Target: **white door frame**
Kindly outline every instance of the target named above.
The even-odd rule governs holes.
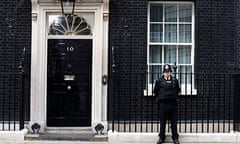
[[[47,115],[46,117],[47,103],[46,101],[47,97],[47,47],[48,32],[47,17],[48,13],[61,13],[61,8],[59,2],[43,3],[38,3],[37,0],[32,0],[32,30],[31,61],[31,91],[30,95],[31,99],[30,106],[30,120],[29,127],[34,123],[38,123],[42,126],[40,131],[44,131],[46,127],[46,123]],[[91,84],[92,92],[92,116],[91,125],[92,129],[97,123],[103,123],[107,128],[107,86],[102,86],[102,76],[107,74],[107,69],[108,35],[108,12],[106,12],[105,5],[107,4],[101,3],[77,3],[75,9],[75,13],[83,13],[81,12],[93,13],[94,17],[94,26],[92,29],[92,35],[91,37],[93,41],[92,54],[92,86]],[[63,38],[73,38],[84,39],[84,36],[75,37],[65,36]]]

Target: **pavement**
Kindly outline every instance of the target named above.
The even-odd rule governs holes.
[[[0,141],[0,144],[156,144],[154,143],[137,143],[121,142],[96,142],[80,141],[49,141],[44,140],[40,141],[32,141],[16,142]],[[183,144],[238,144],[236,143],[180,143]],[[173,144],[171,143],[163,143],[166,144]]]
[[[25,135],[24,140],[25,141],[16,139],[15,140],[14,135],[9,134],[9,139],[6,139],[0,138],[0,144],[156,144],[157,138],[158,140],[157,134],[152,133],[148,134],[138,133],[109,133],[108,138],[106,135],[96,136],[95,134],[91,133],[79,133],[75,134],[69,133],[71,134],[63,133],[43,133],[41,134],[29,134]],[[240,144],[240,135],[235,133],[231,133],[229,134],[197,134],[199,135],[193,134],[182,134],[180,139],[180,143],[183,144]],[[172,144],[171,142],[171,138],[169,137],[168,136],[167,143],[163,143],[166,144]]]

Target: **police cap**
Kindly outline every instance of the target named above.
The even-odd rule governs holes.
[[[171,67],[169,64],[165,64],[163,68],[163,73],[166,72],[172,72]]]

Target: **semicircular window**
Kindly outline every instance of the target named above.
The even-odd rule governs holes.
[[[74,15],[73,16],[69,15],[67,16],[62,16],[56,17],[53,21],[50,26],[49,33],[49,35],[91,35],[91,28],[90,26],[83,17],[81,17]]]

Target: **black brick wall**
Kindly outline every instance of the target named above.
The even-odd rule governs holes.
[[[13,110],[17,108],[17,112],[19,110],[18,106],[19,96],[21,93],[21,81],[18,76],[14,76],[9,73],[20,73],[18,68],[23,49],[24,47],[26,50],[25,62],[26,72],[26,79],[25,92],[27,99],[26,104],[27,108],[27,112],[29,112],[29,94],[30,88],[29,90],[30,78],[30,65],[31,43],[31,0],[5,0],[0,2],[0,26],[1,24],[0,31],[0,43],[1,41],[0,50],[0,76],[1,74],[0,89],[1,103],[0,112],[1,118],[3,112],[10,112],[11,115]],[[5,108],[2,107],[4,102]],[[17,97],[12,97],[17,94]]]
[[[206,72],[208,69],[209,71],[219,73],[227,71],[233,71],[235,66],[234,61],[234,5],[233,0],[228,1],[224,0],[219,1],[217,0],[208,1],[206,0],[197,0],[196,3],[196,29],[198,33],[196,33],[196,40],[197,44],[195,49],[196,51],[196,56],[197,62],[196,64],[197,70]]]
[[[240,54],[240,32],[239,34],[240,28],[240,1],[236,0],[233,2],[235,2],[234,5],[235,5],[234,10],[234,29],[235,27],[234,32],[235,32],[234,35],[235,53],[235,62],[236,68],[239,72],[240,68],[240,58],[239,60]]]
[[[0,56],[1,62],[1,72],[6,71],[4,72],[13,71],[11,70],[16,71],[19,60],[19,58],[24,47],[25,47],[28,52],[29,53],[30,53],[31,41],[31,1],[29,0],[10,0],[8,1],[2,1],[0,2],[1,22],[1,35],[0,33],[1,39],[1,47],[0,52],[1,58]],[[9,27],[9,22],[12,27]]]
[[[113,86],[114,88],[112,92],[114,96],[109,98],[109,102],[113,104],[113,109],[111,106],[110,109],[114,113],[114,117],[118,119],[134,119],[135,114],[139,115],[139,113],[136,113],[136,109],[142,109],[143,105],[139,105],[140,102],[146,103],[142,96],[144,83],[145,79],[144,79],[147,66],[147,48],[146,50],[147,42],[147,6],[148,2],[145,0],[124,0],[118,1],[114,0],[110,2],[110,37],[109,44],[110,42],[110,47],[114,47],[114,59],[116,66],[115,71],[116,71],[113,75]],[[144,109],[145,110],[141,112],[145,114],[148,109]],[[139,81],[138,85],[134,85],[136,81]],[[142,116],[146,117],[146,114]]]
[[[180,119],[221,119],[232,118],[232,112],[233,108],[232,103],[232,78],[226,75],[212,75],[207,79],[207,73],[213,73],[222,74],[232,72],[239,67],[239,42],[237,42],[239,35],[239,20],[239,5],[237,6],[234,0],[195,0],[195,72],[202,74],[197,78],[198,96],[193,96],[181,97],[179,107],[181,111]],[[143,97],[143,91],[146,87],[147,53],[147,12],[148,0],[112,0],[110,3],[110,35],[109,40],[110,48],[114,47],[114,61],[116,65],[115,71],[111,75],[109,100],[110,106],[110,111],[109,120],[115,119],[116,120],[152,120],[157,119],[158,113],[156,103],[152,97]],[[191,111],[193,116],[186,115]],[[125,36],[128,32],[132,35]],[[113,57],[110,54],[110,59]]]

